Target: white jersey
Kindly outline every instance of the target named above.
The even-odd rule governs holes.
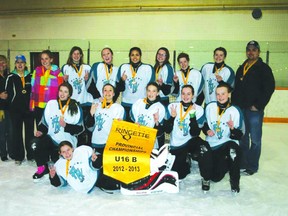
[[[67,160],[62,157],[55,163],[56,173],[60,177],[61,185],[65,186],[67,183],[75,190],[79,192],[87,193],[91,191],[95,184],[98,176],[98,171],[92,165],[91,157],[93,152],[92,148],[88,146],[83,145],[74,149],[73,156],[69,163]]]
[[[113,65],[112,67],[113,68],[109,70],[108,66],[104,63],[103,62],[93,63],[91,70],[91,75],[89,79],[89,85],[91,84],[92,80],[94,81],[97,89],[101,96],[102,97],[103,97],[103,93],[102,90],[104,85],[109,83],[115,87],[116,87],[117,75],[118,71],[118,67],[117,67]]]
[[[180,109],[182,108],[182,118],[185,114],[185,112],[180,102],[175,102],[177,103],[173,103],[169,104],[168,108],[170,116],[171,116],[171,106],[177,107],[176,108],[176,110],[177,114],[174,120],[174,123],[172,131],[170,135],[170,142],[171,148],[176,148],[180,147],[189,141],[192,137],[190,133],[190,125],[189,127],[190,121],[190,117],[189,112],[181,122],[181,113]],[[202,107],[194,103],[195,108],[196,112],[196,119],[199,128],[202,128],[205,120],[204,111]],[[190,110],[191,113],[194,110]]]
[[[146,106],[146,102],[145,104],[144,99],[139,99],[132,105],[131,114],[131,118],[135,123],[139,123],[141,125],[146,126],[152,128],[154,128],[155,124],[154,117],[153,115],[158,112],[159,114],[159,123],[162,123],[164,119],[165,115],[165,107],[159,102],[157,102],[153,104],[147,109],[145,108]],[[154,148],[158,148],[158,143],[156,138]]]
[[[135,76],[134,78],[132,74],[133,67],[129,64],[122,64],[119,69],[117,79],[120,80],[124,72],[127,76],[127,78],[125,81],[125,89],[122,93],[122,105],[127,106],[132,106],[132,104],[136,102],[138,99],[145,98],[146,94],[146,87],[148,83],[154,81],[155,79],[155,73],[153,68],[151,65],[145,64],[142,63],[139,67]]]
[[[156,74],[155,80],[162,78],[164,84],[173,86],[173,79],[174,73],[173,69],[170,64],[165,64],[164,66],[159,69],[158,74],[156,70],[155,76]],[[164,95],[162,91],[160,89],[159,96],[162,98],[169,98],[169,95]]]
[[[216,77],[216,73],[213,73],[214,69],[214,63],[207,63],[202,67],[201,71],[204,81],[204,88],[203,90],[205,98],[205,103],[207,104],[213,101],[217,101],[216,96],[216,87],[217,87],[219,83],[217,81]],[[233,69],[226,65],[218,72],[219,77],[220,76],[221,76],[223,81],[227,83],[232,87],[234,86],[235,74],[233,70]]]
[[[238,144],[239,144],[239,140],[234,140],[230,138],[230,129],[227,124],[227,123],[231,118],[234,123],[234,128],[239,129],[243,132],[244,135],[245,131],[245,127],[243,118],[242,113],[238,107],[232,105],[225,110],[222,116],[219,113],[218,109],[217,102],[211,102],[206,106],[205,111],[206,120],[209,127],[215,134],[214,136],[210,137],[211,136],[206,136],[206,140],[210,145],[212,149],[228,141],[232,140]]]
[[[114,103],[108,108],[102,108],[102,106],[100,102],[98,102],[98,106],[94,115],[95,123],[93,130],[91,143],[92,142],[92,147],[97,147],[104,148],[108,138],[112,125],[113,120],[116,119],[124,119],[125,112],[123,107],[120,104]]]
[[[75,148],[77,145],[77,138],[69,133],[70,132],[65,132],[65,131],[64,127],[61,127],[59,121],[62,115],[59,105],[57,100],[49,100],[45,108],[43,118],[44,116],[44,125],[46,125],[48,129],[48,133],[47,134],[51,137],[54,142],[54,143],[58,145],[61,141],[65,140],[69,141]],[[78,112],[72,116],[71,115],[67,108],[64,114],[64,120],[67,124],[78,125],[82,125],[83,123],[82,112],[80,108],[78,106]]]
[[[73,88],[73,93],[71,97],[73,99],[74,99],[82,105],[90,105],[93,101],[93,96],[89,93],[87,91],[87,87],[86,82],[84,78],[86,73],[90,73],[91,66],[84,64],[82,64],[79,69],[79,75],[76,70],[73,66],[71,66],[66,64],[62,67],[62,71],[64,75],[68,75],[69,76],[68,80],[68,84],[69,82]]]
[[[197,70],[192,68],[191,70],[190,68],[190,72],[187,79],[187,83],[183,80],[183,76],[185,80],[184,73],[182,78],[182,71],[176,71],[176,75],[178,76],[179,80],[179,92],[177,96],[176,101],[179,102],[181,101],[181,90],[185,83],[192,86],[194,89],[194,96],[192,102],[195,103],[199,94],[200,94],[203,89],[204,82],[201,73]]]

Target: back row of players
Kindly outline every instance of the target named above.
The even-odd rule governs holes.
[[[209,190],[209,180],[218,181],[223,178],[228,169],[230,169],[231,190],[239,193],[240,165],[240,149],[238,143],[244,132],[244,123],[239,109],[230,104],[229,96],[234,80],[234,71],[224,63],[227,53],[225,49],[221,47],[214,49],[214,62],[205,64],[200,71],[189,67],[189,55],[183,52],[178,55],[177,60],[181,69],[174,73],[169,60],[170,55],[168,49],[162,47],[157,50],[154,69],[151,65],[140,62],[142,53],[140,48],[136,47],[131,48],[129,54],[130,62],[122,65],[118,68],[113,65],[113,51],[109,48],[104,48],[101,53],[104,62],[94,63],[91,69],[89,65],[83,63],[83,50],[79,47],[73,47],[70,52],[67,64],[63,66],[61,72],[58,67],[52,64],[53,58],[50,51],[46,50],[41,53],[41,60],[42,66],[36,68],[31,78],[26,67],[26,58],[22,55],[16,56],[15,63],[15,70],[7,77],[6,87],[10,103],[11,117],[16,132],[13,147],[13,156],[19,165],[24,158],[23,139],[21,132],[23,120],[26,125],[25,135],[27,156],[27,160],[35,158],[38,168],[37,172],[33,175],[34,179],[40,178],[48,172],[46,164],[50,157],[55,162],[58,158],[57,144],[64,140],[71,142],[73,146],[90,143],[98,152],[102,153],[107,140],[113,119],[122,119],[158,129],[155,149],[160,147],[165,143],[164,131],[169,133],[172,131],[170,142],[171,153],[176,156],[172,170],[177,171],[181,180],[191,171],[186,159],[189,152],[198,161],[202,180],[202,190]],[[28,143],[33,136],[33,121],[28,120],[27,116],[16,116],[16,112],[23,113],[23,104],[33,112],[37,125],[36,137],[41,138],[41,142],[35,142],[34,155]],[[207,143],[199,137],[201,128],[207,136]],[[202,90],[204,94],[206,109],[205,113],[201,105],[204,100],[200,98]],[[176,97],[176,102],[169,104],[170,93]],[[121,105],[115,102],[122,91]],[[89,134],[89,127],[92,132],[92,139]],[[82,117],[80,110],[83,110],[84,118]],[[228,156],[228,165],[223,166],[227,161]],[[86,126],[84,129],[83,118]],[[81,106],[77,106],[76,100]]]

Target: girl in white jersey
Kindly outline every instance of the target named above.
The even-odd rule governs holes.
[[[124,107],[126,115],[126,120],[132,122],[129,115],[132,104],[136,102],[139,99],[143,99],[146,95],[146,87],[149,82],[155,81],[155,73],[153,68],[151,65],[142,63],[141,60],[142,53],[141,49],[137,47],[130,48],[129,54],[130,62],[125,64],[121,65],[118,71],[117,78],[117,91],[122,91],[122,98],[121,105]]]
[[[204,81],[204,87],[203,91],[205,99],[205,103],[206,105],[212,101],[217,101],[216,96],[216,88],[220,83],[225,82],[231,86],[232,88],[234,84],[235,75],[234,70],[227,65],[226,65],[224,61],[227,55],[227,53],[226,49],[222,47],[219,47],[214,50],[214,54],[213,57],[215,62],[209,62],[202,66],[201,71]]]
[[[163,140],[165,139],[161,139],[164,135],[163,126],[163,122],[165,115],[165,108],[160,102],[159,91],[159,87],[157,83],[155,82],[150,82],[152,83],[148,83],[147,88],[146,86],[147,95],[144,99],[140,99],[135,102],[132,106],[131,113],[131,118],[133,122],[149,127],[157,129],[157,138],[155,142],[154,148],[158,149],[158,148],[163,146],[164,142],[163,143],[159,143],[159,141],[165,141]]]
[[[227,171],[229,171],[231,188],[231,191],[235,193],[239,193],[240,189],[239,185],[240,177],[240,166],[241,150],[239,146],[239,141],[243,135],[245,131],[245,127],[243,117],[241,112],[239,108],[230,104],[229,96],[231,87],[227,83],[222,83],[217,86],[216,90],[216,94],[217,102],[212,102],[207,105],[205,110],[205,114],[207,122],[203,128],[203,132],[207,135],[206,140],[209,144],[212,150],[212,154],[213,166],[211,174],[211,181],[217,182],[224,178]],[[205,183],[209,189],[209,181]]]
[[[169,118],[165,127],[165,132],[170,133],[170,144],[171,154],[176,156],[174,164],[171,170],[177,171],[179,175],[179,179],[185,178],[190,172],[190,163],[187,161],[188,157],[188,153],[192,155],[199,163],[200,173],[203,178],[208,180],[210,178],[211,160],[211,150],[208,143],[202,140],[199,136],[202,127],[204,123],[204,111],[202,107],[192,102],[194,91],[193,87],[190,85],[183,85],[181,92],[181,102],[171,103],[168,107],[169,113],[171,117]]]
[[[116,85],[118,69],[119,68],[114,65],[113,64],[113,52],[111,48],[107,47],[103,48],[101,52],[101,56],[103,60],[102,62],[98,62],[93,64],[91,70],[91,74],[88,83],[92,90],[94,98],[103,98],[103,94],[102,90],[104,85],[108,83],[109,83],[115,87],[116,87]],[[115,95],[113,99],[114,103],[116,101],[119,95],[119,93],[115,92]]]
[[[102,94],[103,98],[102,102],[99,101],[91,106],[90,113],[86,122],[86,127],[92,131],[92,147],[96,149],[97,152],[102,153],[106,144],[112,125],[113,119],[118,119],[123,120],[125,113],[124,108],[119,104],[113,102],[113,98],[115,94],[115,87],[111,84],[108,83],[103,86]]]
[[[68,83],[64,81],[59,87],[57,100],[50,100],[46,105],[42,119],[35,134],[38,139],[38,142],[32,143],[32,147],[37,165],[38,166],[37,171],[33,176],[33,179],[39,179],[49,172],[48,171],[46,164],[50,159],[55,162],[58,160],[58,146],[61,141],[66,140],[70,142],[75,148],[77,145],[77,137],[84,129],[82,111],[75,100],[70,98],[73,92],[72,86]]]
[[[198,96],[202,91],[204,83],[201,73],[197,70],[193,68],[190,68],[189,63],[190,59],[188,54],[184,53],[180,53],[177,58],[178,63],[181,69],[174,74],[173,81],[174,89],[172,93],[172,94],[176,96],[176,101],[179,102],[181,101],[181,95],[180,91],[184,85],[191,85],[194,89],[195,94],[192,101],[195,103],[197,99]]]
[[[62,71],[64,75],[63,77],[66,82],[70,83],[73,88],[73,94],[71,98],[77,101],[81,106],[83,113],[83,119],[85,119],[89,112],[93,99],[92,95],[87,91],[88,87],[87,83],[89,76],[91,67],[89,65],[85,64],[83,60],[84,56],[82,49],[79,47],[75,46],[71,48],[67,62],[62,68]],[[91,132],[85,129],[85,132],[81,134],[78,138],[79,144],[86,144],[91,143]]]
[[[59,153],[61,157],[59,159],[53,167],[49,167],[49,176],[50,182],[54,187],[65,186],[70,185],[73,189],[79,192],[88,193],[93,189],[96,183],[99,174],[98,170],[99,166],[97,166],[98,159],[96,155],[91,147],[82,145],[81,147],[74,148],[70,142],[66,141],[62,141],[59,145]]]

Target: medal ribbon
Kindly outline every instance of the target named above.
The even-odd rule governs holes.
[[[228,103],[228,104],[224,110],[220,113],[220,114],[219,116],[220,109],[218,105],[217,109],[217,124],[219,128],[221,121],[221,119],[222,117],[227,108],[231,105]]]
[[[69,170],[70,160],[67,160],[66,163],[66,178],[68,176]]]
[[[78,71],[77,67],[74,63],[73,66],[76,71],[76,74],[77,72],[79,79],[81,76],[83,71],[83,67],[81,64],[80,69],[80,71]]]
[[[187,74],[186,78],[185,79],[184,73],[185,72],[181,71],[182,79],[184,83],[184,85],[187,85],[190,71],[190,69],[189,67]]]
[[[218,75],[219,73],[223,68],[225,64],[223,63],[221,67],[218,69],[215,65],[215,74]]]
[[[135,79],[135,77],[137,74],[133,67],[132,66],[131,64],[130,67],[132,74],[132,78]]]
[[[20,76],[23,88],[24,90],[25,86],[25,77],[24,76]]]
[[[158,79],[160,70],[162,69],[162,66],[158,66],[156,69],[156,82]]]
[[[59,100],[58,100],[60,108],[60,110],[62,114],[63,117],[64,115],[64,114],[68,107],[70,102],[70,98],[69,98],[65,106],[64,107],[63,109],[62,103],[59,98]]]
[[[256,63],[258,59],[254,61],[249,65],[248,66],[248,62],[246,63],[243,69],[243,77],[244,77],[250,68]]]
[[[112,64],[110,70],[109,69],[107,64],[105,63],[104,63],[106,74],[106,80],[108,81],[109,80],[113,70]]]
[[[182,123],[189,112],[192,108],[192,105],[190,105],[184,114],[184,116],[182,116],[183,112],[183,106],[181,102],[180,105],[180,123]]]
[[[112,106],[113,102],[112,100],[111,102],[107,107],[107,100],[105,97],[102,102],[102,108],[107,108],[108,109]]]

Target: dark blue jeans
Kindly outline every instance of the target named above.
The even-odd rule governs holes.
[[[12,126],[9,112],[6,109],[4,112],[5,118],[1,121],[0,122],[0,156],[3,157],[7,157],[7,153],[11,157],[13,158],[12,149],[12,140],[13,136],[12,131]],[[8,150],[8,153],[7,152]]]
[[[244,116],[245,126],[245,133],[241,141],[240,142],[240,146],[242,149],[243,156],[242,159],[241,168],[249,169],[250,170],[254,172],[257,172],[259,167],[259,161],[261,153],[262,137],[262,127],[263,123],[264,111],[262,110],[256,111],[252,111],[249,109],[243,109],[242,111]]]

